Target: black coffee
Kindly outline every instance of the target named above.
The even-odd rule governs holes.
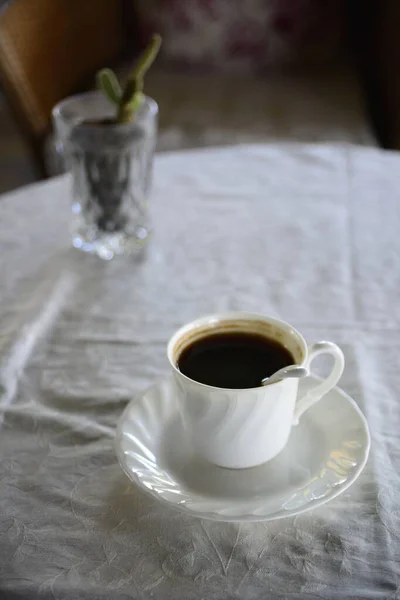
[[[270,376],[279,369],[294,363],[294,359],[290,352],[281,344],[264,336],[251,333],[239,332],[231,332],[211,334],[194,342],[183,350],[178,360],[178,368],[185,375],[191,379],[204,384],[221,388],[240,389],[259,387],[263,378]]]

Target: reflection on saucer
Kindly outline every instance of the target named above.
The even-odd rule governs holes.
[[[321,454],[316,454],[314,450],[315,446],[321,449],[324,443],[321,434],[306,416],[302,428],[293,428],[288,444],[278,456],[269,462],[257,467],[238,470],[218,467],[193,454],[180,422],[178,415],[166,425],[161,438],[159,448],[160,466],[177,480],[186,488],[196,493],[232,500],[238,498],[247,498],[251,499],[268,494],[272,494],[304,485],[309,481],[312,473],[322,466]],[[296,462],[292,460],[296,455]],[[326,451],[322,456],[326,456]]]

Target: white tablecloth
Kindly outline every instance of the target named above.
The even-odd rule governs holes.
[[[0,598],[7,600],[181,599],[186,600],[317,598],[400,599],[400,404],[399,400],[400,312],[400,158],[397,154],[348,146],[300,145],[264,145],[160,155],[157,159],[152,203],[154,235],[146,257],[140,263],[126,258],[106,264],[68,248],[69,191],[66,177],[27,188],[0,199]],[[328,338],[341,344],[348,362],[341,386],[356,399],[369,421],[372,437],[371,455],[363,475],[346,493],[314,512],[268,524],[219,524],[188,517],[157,503],[132,486],[118,467],[113,449],[114,428],[121,411],[130,397],[169,372],[164,350],[167,339],[179,325],[201,314],[230,309],[250,310],[285,317],[303,332],[309,341]]]

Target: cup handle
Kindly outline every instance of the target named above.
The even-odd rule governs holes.
[[[322,341],[311,345],[309,348],[309,355],[307,363],[308,368],[312,361],[318,356],[325,353],[332,355],[334,359],[334,364],[330,373],[327,378],[318,385],[304,394],[303,396],[298,399],[295,408],[293,420],[293,425],[297,425],[302,414],[317,402],[335,386],[343,373],[345,360],[342,350],[333,342]]]

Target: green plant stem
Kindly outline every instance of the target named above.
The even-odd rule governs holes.
[[[153,63],[159,51],[161,44],[161,36],[155,33],[150,43],[139,58],[132,73],[127,81],[118,106],[116,119],[118,123],[128,123],[133,121],[143,98],[144,78],[145,74]]]

